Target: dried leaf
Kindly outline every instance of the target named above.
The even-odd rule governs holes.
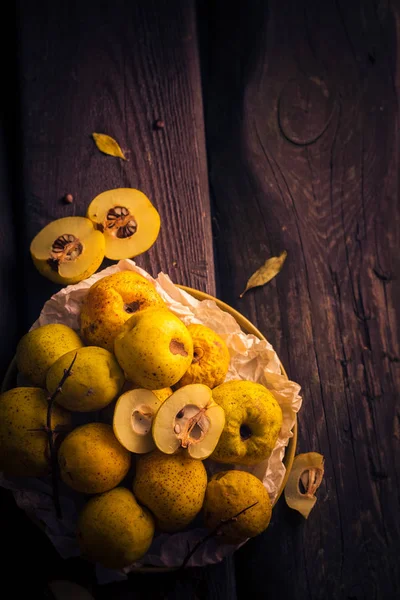
[[[126,160],[125,156],[120,147],[118,143],[111,137],[105,134],[97,133],[93,133],[92,136],[95,142],[98,149],[105,154],[121,158],[124,160]]]
[[[281,270],[285,261],[288,253],[284,250],[278,257],[272,257],[265,262],[249,279],[247,283],[246,287],[244,291],[240,296],[241,299],[245,293],[250,289],[255,287],[264,285],[274,278]]]

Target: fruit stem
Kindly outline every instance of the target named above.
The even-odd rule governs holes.
[[[258,504],[258,500],[252,504],[248,506],[241,510],[230,518],[221,520],[215,528],[208,534],[203,538],[196,543],[186,556],[180,568],[180,569],[184,569],[193,555],[194,555],[198,548],[212,538],[219,535],[223,529],[225,525],[235,522],[239,516],[243,514]]]
[[[77,353],[75,353],[74,357],[68,369],[64,369],[64,373],[57,387],[53,393],[48,399],[47,417],[45,430],[47,434],[50,454],[52,487],[53,491],[53,499],[54,507],[56,512],[57,518],[62,519],[62,513],[59,495],[59,472],[57,450],[55,443],[54,435],[58,433],[57,431],[52,429],[52,412],[55,400],[58,394],[62,391],[62,387],[67,378],[72,374],[72,368],[77,357]]]

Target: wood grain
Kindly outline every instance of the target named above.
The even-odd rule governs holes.
[[[399,341],[399,156],[398,106],[399,94],[399,12],[395,5],[370,1],[255,2],[237,9],[222,2],[210,3],[212,58],[207,65],[207,134],[214,213],[218,295],[253,321],[274,345],[291,378],[302,384],[303,404],[299,421],[299,452],[320,451],[326,458],[326,473],[315,510],[306,522],[289,511],[281,499],[268,532],[243,547],[236,555],[239,598],[358,599],[395,598],[399,588],[399,421],[398,398],[400,390]],[[288,255],[283,271],[266,287],[248,292],[241,301],[237,299],[249,276],[269,257],[287,249]]]
[[[51,220],[69,215],[85,215],[88,204],[99,192],[116,187],[137,187],[149,196],[160,213],[162,225],[160,236],[149,252],[137,258],[137,263],[154,275],[163,269],[174,281],[214,294],[215,286],[211,225],[200,74],[194,1],[173,0],[167,4],[151,0],[104,2],[31,2],[20,0],[17,4],[18,96],[19,110],[15,120],[20,123],[19,150],[14,157],[21,189],[14,244],[22,250],[17,262],[20,281],[26,300],[25,310],[18,314],[19,327],[25,332],[37,317],[44,302],[59,289],[35,272],[29,254],[29,244],[34,235]],[[190,570],[180,575],[130,575],[127,583],[96,586],[94,568],[76,559],[63,560],[58,556],[49,539],[16,508],[9,495],[2,490],[1,542],[9,549],[4,565],[3,585],[12,580],[14,593],[21,596],[36,591],[43,597],[46,583],[50,578],[67,578],[91,587],[98,598],[116,598],[147,597],[174,598],[180,595],[190,598],[235,598],[235,583],[232,559],[200,570]],[[92,132],[108,133],[118,141],[128,158],[127,162],[99,153],[91,137]],[[62,200],[65,194],[73,194],[74,203],[66,205]],[[157,118],[165,121],[162,130],[153,127]],[[25,577],[20,577],[20,564],[26,564]]]
[[[28,288],[37,290],[25,317],[27,327],[36,318],[43,303],[57,288],[43,280],[32,267],[29,255],[29,242],[45,224],[56,218],[73,215],[84,215],[91,200],[100,192],[117,187],[136,187],[146,193],[160,212],[162,227],[157,243],[145,254],[137,258],[137,263],[154,275],[163,269],[176,282],[213,293],[215,289],[200,76],[196,37],[194,2],[173,1],[164,6],[155,0],[71,3],[45,1],[37,5],[23,1],[18,2],[18,22],[21,87],[23,209],[21,238],[25,248],[24,277]],[[116,139],[128,157],[127,161],[107,156],[98,151],[91,137],[92,132],[106,133]],[[63,204],[62,199],[69,192],[75,197],[72,205]],[[156,119],[163,119],[164,129],[154,129]]]

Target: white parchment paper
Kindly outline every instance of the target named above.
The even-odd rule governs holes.
[[[282,408],[283,416],[283,425],[276,445],[269,460],[254,467],[237,466],[243,470],[247,470],[257,476],[263,483],[273,502],[285,475],[283,460],[285,449],[292,434],[296,414],[301,408],[300,386],[282,374],[278,356],[269,342],[243,332],[233,317],[220,309],[214,301],[209,300],[199,301],[173,284],[168,275],[161,272],[155,280],[131,260],[122,260],[117,264],[107,268],[76,285],[65,287],[46,302],[37,321],[33,324],[32,329],[45,324],[61,322],[78,331],[81,305],[90,286],[102,277],[121,270],[134,270],[153,282],[158,292],[171,310],[186,323],[201,323],[215,330],[226,341],[231,357],[230,366],[226,380],[243,379],[259,382],[271,390]],[[49,481],[30,478],[9,480],[0,475],[0,485],[12,490],[17,503],[25,511],[43,528],[61,555],[66,558],[79,555],[79,550],[75,540],[75,525],[78,512],[84,501],[80,495],[61,485],[61,499],[64,517],[62,521],[56,519],[52,502],[52,489]],[[104,583],[124,578],[132,568],[142,565],[176,567],[181,565],[188,551],[193,545],[207,534],[199,519],[199,527],[195,523],[186,531],[173,534],[161,534],[156,536],[146,556],[133,565],[119,572],[98,568],[97,573],[99,582]],[[217,562],[235,550],[237,546],[222,544],[216,539],[211,539],[197,550],[188,566],[201,566]],[[205,463],[209,473],[236,467],[214,463],[208,459]]]

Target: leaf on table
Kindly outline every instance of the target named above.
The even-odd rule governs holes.
[[[249,279],[247,283],[246,288],[240,296],[241,299],[247,291],[252,288],[263,285],[267,283],[275,277],[281,270],[286,259],[287,255],[287,251],[285,250],[277,257],[272,257],[265,262]]]
[[[317,500],[315,494],[322,481],[324,473],[324,456],[315,452],[308,452],[295,456],[290,474],[284,490],[285,500],[289,507],[300,512],[305,519],[307,519]]]
[[[119,145],[112,137],[106,134],[98,133],[93,133],[92,136],[95,142],[98,149],[105,154],[121,158],[124,160],[127,160]]]

